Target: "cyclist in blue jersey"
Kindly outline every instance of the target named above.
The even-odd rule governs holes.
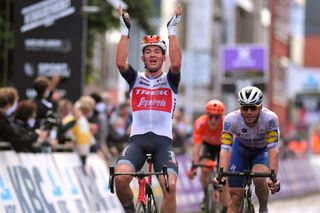
[[[250,86],[241,89],[238,94],[238,101],[240,105],[240,109],[232,112],[225,116],[221,138],[220,166],[224,168],[229,168],[229,171],[242,171],[251,169],[254,172],[268,172],[274,168],[277,175],[278,169],[279,143],[280,132],[279,129],[279,121],[277,115],[273,112],[262,106],[263,95],[260,89],[256,87]],[[269,188],[272,193],[280,191],[280,181],[274,184],[271,180],[264,178],[254,178],[255,190],[259,203],[259,212],[268,212],[267,203],[268,205]],[[228,183],[232,202],[227,212],[239,212],[241,203],[241,199],[243,195],[243,179],[239,177],[229,177],[227,183]]]
[[[126,62],[128,54],[128,47],[130,27],[129,15],[119,7],[120,20],[122,35],[117,49],[116,64],[122,76],[127,82],[129,86],[131,109],[133,118],[129,143],[120,154],[115,166],[115,172],[130,172],[139,171],[145,163],[147,153],[152,154],[154,170],[159,173],[164,165],[168,166],[170,192],[166,191],[164,180],[162,176],[158,178],[162,189],[163,195],[162,205],[160,210],[165,213],[176,212],[176,184],[178,172],[178,166],[174,154],[171,150],[172,144],[172,118],[175,109],[180,79],[180,73],[182,53],[176,35],[176,29],[182,14],[182,8],[179,4],[175,9],[174,15],[167,24],[168,32],[170,66],[168,72],[163,72],[163,64],[166,59],[167,45],[158,35],[148,36],[144,36],[141,42],[142,60],[145,66],[145,72],[139,72]],[[133,193],[130,187],[132,176],[117,176],[115,179],[116,193],[126,212],[134,212]]]

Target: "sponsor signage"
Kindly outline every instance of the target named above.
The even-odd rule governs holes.
[[[83,54],[85,50],[85,39],[83,31],[84,20],[81,12],[83,3],[83,0],[28,0],[20,1],[16,0],[15,17],[16,21],[15,32],[15,57],[13,79],[14,86],[18,88],[19,94],[23,98],[36,96],[33,87],[33,80],[38,76],[42,76],[51,77],[58,74],[63,79],[58,86],[60,93],[75,101],[81,94],[83,81],[84,65]]]
[[[228,78],[232,77],[237,78],[241,78],[260,77],[264,77],[267,70],[267,51],[266,47],[262,46],[246,45],[238,45],[236,46],[226,46],[222,48],[221,53],[221,66],[223,77]]]

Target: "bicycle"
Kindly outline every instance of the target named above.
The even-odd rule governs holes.
[[[257,172],[253,172],[250,170],[245,170],[242,172],[233,172],[223,171],[223,167],[221,167],[218,174],[217,180],[219,184],[225,184],[225,182],[223,183],[221,179],[223,177],[231,176],[244,177],[244,195],[241,202],[241,206],[240,208],[242,213],[255,213],[254,206],[252,200],[252,191],[251,187],[253,178],[264,177],[268,177],[272,180],[273,184],[277,182],[276,174],[274,169],[271,169],[271,172],[263,173]]]
[[[221,201],[221,197],[220,195],[221,191],[217,186],[217,185],[214,181],[218,168],[217,169],[218,164],[212,160],[208,160],[206,163],[202,164],[201,163],[195,164],[192,162],[191,170],[195,168],[205,168],[210,170],[210,181],[207,190],[207,195],[205,198],[205,206],[204,211],[207,213],[211,213],[220,212],[222,209]]]
[[[129,175],[138,179],[139,190],[136,202],[135,208],[137,213],[157,213],[158,211],[157,205],[154,194],[153,195],[152,184],[152,176],[155,175],[163,175],[165,180],[165,186],[167,191],[169,192],[169,186],[167,166],[165,164],[163,167],[161,172],[152,172],[152,158],[151,154],[147,154],[148,172],[142,171],[143,170],[136,172],[121,172],[115,173],[114,168],[112,165],[109,169],[110,174],[109,179],[109,188],[111,193],[114,193],[114,180],[115,176],[124,175]]]

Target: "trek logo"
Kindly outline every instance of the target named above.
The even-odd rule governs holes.
[[[134,111],[145,110],[153,110],[158,111],[171,112],[172,106],[172,91],[168,88],[152,89],[148,89],[140,87],[135,87],[137,88],[133,88],[132,95],[132,109],[134,113]]]

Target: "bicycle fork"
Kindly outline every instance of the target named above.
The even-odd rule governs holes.
[[[146,204],[145,189],[145,188],[147,181],[145,178],[141,178],[143,179],[138,179],[139,189],[138,197],[137,199],[137,203],[140,202],[142,202],[145,206]]]

